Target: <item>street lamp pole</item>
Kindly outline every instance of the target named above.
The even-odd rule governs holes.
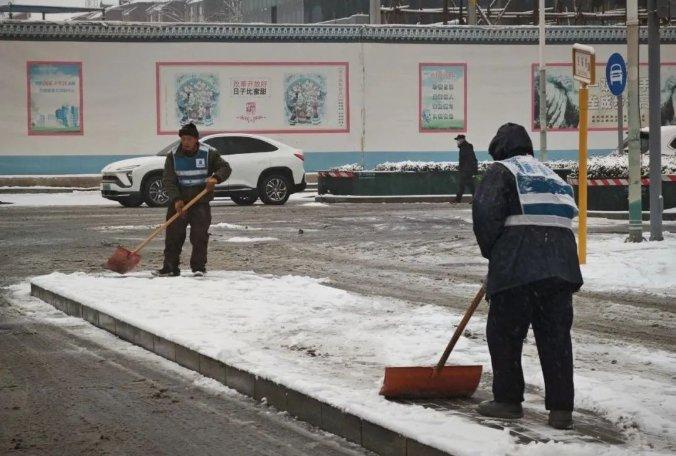
[[[661,120],[660,97],[660,37],[657,7],[657,0],[648,0],[648,25],[649,57],[649,143],[650,213],[650,241],[663,241],[662,224],[663,201],[662,195],[661,160]]]
[[[629,155],[629,193],[628,197],[629,211],[629,231],[628,242],[642,242],[641,174],[640,138],[639,85],[639,25],[637,0],[628,0],[627,5],[628,87],[628,115],[629,131],[628,135]]]

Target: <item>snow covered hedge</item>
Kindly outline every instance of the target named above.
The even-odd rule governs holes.
[[[458,163],[454,162],[432,162],[410,161],[404,161],[400,162],[386,162],[376,165],[374,171],[389,172],[440,172],[457,171],[458,167]],[[348,172],[354,172],[363,171],[364,169],[361,165],[355,163],[332,168],[328,171],[339,172],[337,171]],[[554,169],[569,169],[575,162],[565,161],[558,162],[550,162],[550,166]],[[479,171],[482,172],[493,162],[479,162]]]
[[[619,178],[625,179],[629,177],[628,162],[627,156],[621,156],[611,155],[613,156],[593,157],[588,160],[588,179]],[[676,174],[676,157],[670,157],[662,156],[662,175],[667,175]],[[641,170],[641,176],[649,176],[649,161],[647,156],[643,156]],[[572,166],[568,168],[573,170],[570,177],[575,178],[578,176],[578,166],[577,162],[572,162]]]
[[[364,170],[363,166],[357,163],[353,163],[355,164],[349,164],[336,167],[329,168],[329,172],[355,172],[362,171]]]
[[[588,179],[614,178],[628,178],[628,160],[626,156],[591,157],[588,162]],[[385,162],[376,166],[374,171],[399,172],[438,172],[457,171],[459,163],[451,162],[437,162],[404,161],[400,162]],[[572,171],[569,177],[576,178],[578,174],[578,162],[569,160],[545,162],[549,166],[555,170],[567,169]],[[676,157],[670,157],[662,156],[662,175],[676,174]],[[329,171],[355,172],[364,170],[360,164],[351,164],[333,168]],[[648,158],[644,155],[641,174],[646,177],[649,173]],[[484,171],[492,162],[479,162],[479,172]]]

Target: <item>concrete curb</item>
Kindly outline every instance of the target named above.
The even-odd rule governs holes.
[[[315,202],[328,203],[450,203],[455,201],[455,195],[413,195],[409,196],[405,195],[381,196],[342,195],[325,195],[315,196]],[[469,203],[471,200],[471,196],[463,196],[462,203]]]
[[[74,175],[52,176],[14,176],[0,175],[0,187],[49,187],[72,188],[94,188],[98,189],[101,181],[101,175]]]
[[[588,217],[603,218],[615,220],[629,220],[629,212],[617,212],[595,211],[588,211]],[[663,213],[663,221],[676,221],[676,213]],[[644,211],[642,214],[642,221],[650,221],[650,212]]]
[[[7,188],[0,188],[0,194],[40,194],[63,193],[86,192],[100,191],[99,187],[88,187],[84,188],[72,187],[56,187],[50,188],[42,187],[38,188],[30,187],[11,187]]]
[[[266,397],[266,402],[281,411],[286,411],[297,419],[308,423],[330,433],[335,434],[378,454],[404,456],[439,456],[449,454],[354,415],[305,394],[233,366],[211,358],[129,324],[97,310],[31,283],[31,295],[42,300],[68,315],[84,319],[93,325],[109,332],[122,339],[151,351],[162,357],[217,381],[237,391],[258,401]]]

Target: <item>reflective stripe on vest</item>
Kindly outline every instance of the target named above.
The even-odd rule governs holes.
[[[201,145],[195,155],[191,157],[183,156],[177,156],[175,152],[173,155],[175,172],[178,179],[179,185],[187,187],[205,185],[208,174],[208,159],[209,149]]]
[[[510,170],[515,177],[516,184],[523,215],[509,217],[506,222],[506,226],[525,225],[552,226],[572,229],[572,220],[578,213],[572,187],[548,167],[531,156],[516,156],[509,159],[498,162]]]
[[[506,218],[505,226],[521,226],[526,225],[549,226],[572,229],[572,219],[565,217],[554,216],[548,215],[513,215]]]

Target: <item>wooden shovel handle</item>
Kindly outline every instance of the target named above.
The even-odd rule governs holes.
[[[142,242],[133,250],[132,254],[136,254],[143,248],[153,239],[164,230],[179,217],[186,211],[195,204],[204,196],[210,191],[208,188],[206,188],[202,191],[184,206],[181,212],[177,212],[169,219],[161,225],[147,238]]]
[[[485,282],[475,296],[463,317],[440,359],[435,369],[438,373],[443,368],[447,360],[473,314],[485,295],[486,289]]]

